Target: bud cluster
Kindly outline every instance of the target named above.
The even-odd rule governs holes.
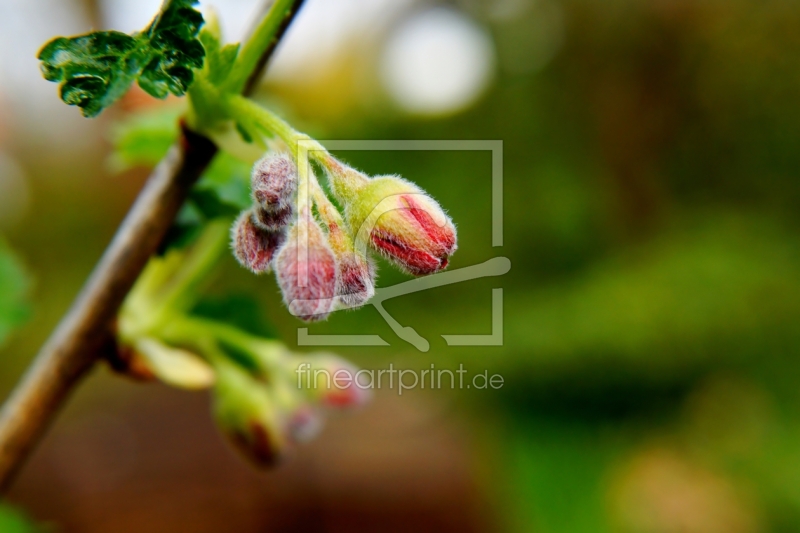
[[[333,310],[357,308],[363,305],[375,294],[375,266],[368,252],[377,253],[412,275],[419,276],[433,274],[447,267],[451,256],[457,248],[455,226],[438,203],[413,183],[396,176],[369,177],[335,159],[322,149],[315,157],[326,172],[334,195],[344,209],[342,213],[334,206],[318,183],[308,163],[298,173],[298,165],[287,155],[268,156],[255,164],[252,177],[252,207],[240,215],[233,227],[232,236],[234,254],[241,264],[255,273],[267,272],[273,267],[286,304],[292,314],[306,321],[324,320]],[[305,191],[307,198],[296,195],[296,191]],[[312,213],[312,208],[316,208],[320,223]]]

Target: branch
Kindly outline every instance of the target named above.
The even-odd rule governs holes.
[[[112,326],[119,308],[149,259],[161,242],[193,185],[217,153],[217,147],[208,139],[192,132],[183,127],[181,138],[154,170],[97,266],[68,312],[42,348],[0,412],[0,496],[6,492],[23,463],[44,433],[68,395],[113,342]],[[277,0],[266,5],[278,7],[286,4],[286,15],[275,29],[274,38],[263,50],[248,76],[244,92],[249,93],[254,89],[278,43],[301,7],[303,0]]]

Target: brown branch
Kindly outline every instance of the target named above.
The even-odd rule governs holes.
[[[149,259],[161,242],[193,185],[217,153],[217,147],[208,139],[183,128],[181,139],[155,169],[84,287],[68,312],[42,348],[0,412],[0,495],[6,492],[22,464],[46,430],[58,410],[74,387],[90,370],[113,339],[111,327],[119,308]],[[245,92],[253,90],[277,44],[302,5],[303,0],[295,0],[292,5],[271,46],[265,50]]]

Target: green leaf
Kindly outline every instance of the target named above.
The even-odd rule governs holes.
[[[74,37],[59,37],[45,45],[38,55],[44,79],[61,83],[61,98],[66,104],[80,107],[84,116],[93,117],[124,95],[135,80],[141,88],[156,98],[164,98],[171,93],[177,96],[183,95],[194,80],[193,69],[203,68],[205,51],[197,35],[204,21],[201,13],[193,8],[198,0],[165,0],[159,14],[144,31],[128,35],[115,31],[102,31]]]
[[[181,106],[170,106],[131,115],[114,126],[112,135],[113,151],[110,162],[112,169],[119,172],[138,166],[152,167],[159,163],[180,135],[179,118],[183,110]]]
[[[21,264],[4,241],[0,238],[0,345],[4,342],[13,328],[18,325],[27,318],[29,311],[26,299],[30,286],[30,281]]]
[[[122,170],[136,166],[154,166],[165,156],[169,148],[179,137],[178,118],[181,109],[160,109],[151,113],[138,114],[118,124],[113,135],[114,152],[112,158],[112,165],[115,169]],[[210,218],[237,214],[251,205],[250,184],[251,163],[242,160],[226,152],[220,152],[192,190],[191,196],[205,217]]]
[[[217,156],[195,187],[193,192],[213,195],[218,202],[230,210],[230,214],[236,214],[252,205],[252,200],[250,196],[250,177],[252,165],[224,152]]]

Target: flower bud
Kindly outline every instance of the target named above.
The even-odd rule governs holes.
[[[298,443],[304,443],[309,442],[315,438],[320,432],[323,426],[323,421],[322,417],[318,411],[309,405],[304,405],[291,412],[287,425],[287,431],[293,442]]]
[[[284,301],[292,314],[306,321],[324,320],[332,310],[336,285],[336,260],[321,229],[309,214],[300,217],[295,226],[291,228],[288,239],[279,251],[275,261],[276,277],[282,292]]]
[[[238,218],[232,228],[231,237],[234,256],[241,265],[256,274],[261,274],[269,271],[271,262],[277,250],[284,241],[286,236],[284,231],[271,231],[257,226],[253,220],[255,214],[251,211],[244,211]]]
[[[347,205],[346,216],[349,225],[356,236],[356,251],[361,243],[367,242],[373,248],[413,275],[425,275],[434,273],[446,267],[450,257],[456,249],[456,231],[452,222],[436,201],[415,185],[396,176],[384,176],[371,179],[357,190],[355,201]]]
[[[358,383],[357,378],[359,370],[351,363],[340,357],[333,354],[323,352],[303,357],[292,363],[298,384],[312,400],[328,407],[340,408],[359,407],[367,404],[371,397],[370,383]]]
[[[217,364],[218,377],[215,390],[213,411],[218,424],[229,439],[244,455],[257,464],[263,466],[271,466],[280,461],[286,450],[286,436],[282,428],[280,409],[276,405],[266,385],[255,380],[243,370],[230,363]]]
[[[169,346],[154,338],[146,337],[136,338],[131,344],[120,344],[114,363],[119,371],[135,379],[146,381],[157,379],[164,383],[175,387],[192,390],[204,389],[210,387],[215,382],[215,374],[212,368],[202,359],[197,355],[186,350]]]
[[[286,207],[277,209],[273,211],[269,211],[259,207],[253,209],[252,218],[252,222],[258,227],[264,230],[274,232],[283,232],[292,220],[293,209],[290,205]]]
[[[295,191],[297,179],[297,170],[292,158],[285,154],[274,154],[266,157],[257,162],[254,166],[251,178],[252,195],[255,202],[263,209],[270,212],[291,207],[292,198]]]
[[[363,306],[375,293],[375,268],[373,262],[357,252],[342,252],[337,257],[337,270],[336,290],[337,308],[352,309]]]

